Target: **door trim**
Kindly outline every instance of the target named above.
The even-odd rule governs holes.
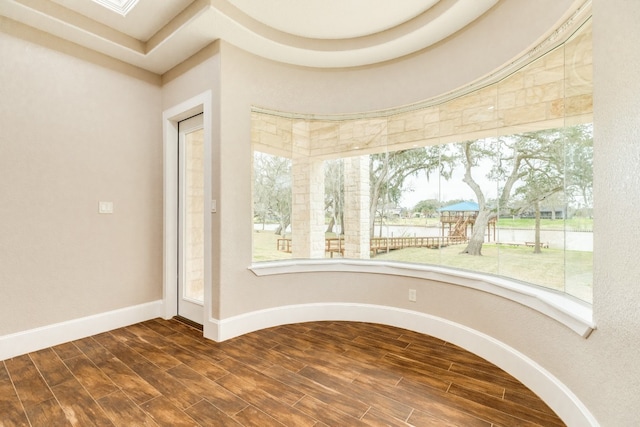
[[[199,113],[203,113],[204,137],[204,300],[202,325],[211,317],[212,285],[212,224],[211,211],[212,189],[212,91],[206,91],[175,106],[163,112],[163,194],[164,198],[163,207],[163,288],[164,318],[168,319],[177,315],[178,247],[178,161],[177,153],[178,127],[178,122]]]

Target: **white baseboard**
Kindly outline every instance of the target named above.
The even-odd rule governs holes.
[[[164,313],[162,300],[133,306],[55,324],[7,335],[0,336],[0,361],[13,357],[104,332],[158,317],[162,317]]]
[[[206,338],[222,341],[257,330],[279,325],[312,321],[334,320],[339,321],[357,321],[386,324],[430,335],[462,347],[490,361],[518,379],[543,399],[562,419],[567,425],[598,426],[598,422],[570,389],[544,368],[530,358],[507,345],[485,334],[465,326],[434,316],[414,311],[384,306],[349,303],[314,303],[279,307],[252,312],[221,320],[211,319],[204,329]]]

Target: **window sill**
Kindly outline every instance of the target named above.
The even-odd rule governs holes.
[[[559,322],[586,339],[595,328],[592,319],[592,306],[568,295],[552,290],[521,283],[504,278],[435,266],[382,261],[373,261],[340,259],[342,260],[299,260],[267,262],[252,264],[249,268],[256,276],[302,273],[339,272],[350,272],[374,274],[383,274],[432,280],[465,287],[485,292],[511,300],[533,309]]]

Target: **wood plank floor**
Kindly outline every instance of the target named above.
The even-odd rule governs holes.
[[[282,326],[255,332],[221,343],[202,339],[200,331],[174,320],[153,319],[149,321],[17,357],[0,362],[0,426],[303,426],[560,426],[564,424],[537,396],[512,377],[483,359],[455,346],[432,337],[388,326],[353,322],[314,322]]]

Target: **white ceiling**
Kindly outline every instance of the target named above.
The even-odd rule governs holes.
[[[380,0],[276,0],[269,1],[243,0],[229,0],[233,5],[252,18],[276,29],[294,35],[311,38],[330,39],[339,39],[366,36],[398,26],[424,12],[436,4],[440,0],[401,0],[401,8],[398,1]]]
[[[0,0],[0,14],[11,19],[158,74],[164,73],[217,39],[222,39],[254,54],[282,62],[313,67],[348,67],[366,65],[394,59],[423,49],[455,33],[490,11],[497,2],[506,0],[140,0],[135,4],[125,0]],[[117,11],[122,5],[131,7],[126,14]]]

